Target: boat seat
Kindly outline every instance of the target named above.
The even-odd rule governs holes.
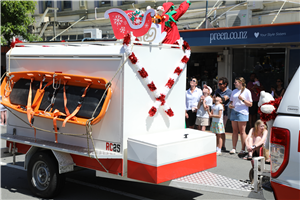
[[[91,118],[94,111],[94,110],[99,102],[105,90],[104,89],[100,89],[88,88],[85,98],[83,98],[82,106],[79,111],[75,116],[77,117],[86,118]],[[66,88],[67,102],[67,107],[71,114],[75,109],[76,109],[83,93],[85,89],[85,87],[74,86],[66,85],[65,88]],[[58,90],[55,101],[52,111],[56,110],[57,109],[62,112],[65,112],[64,105],[63,90],[63,86],[62,84]],[[54,91],[53,87],[50,86],[45,89],[45,93],[41,102],[39,110],[44,110],[48,107],[51,102],[51,99]],[[100,112],[106,96],[106,94],[103,100],[95,113],[94,117],[95,116],[99,115]]]
[[[14,85],[12,90],[10,94],[10,100],[12,104],[18,105],[26,107],[27,105],[29,90],[31,80],[29,79],[19,79]],[[34,97],[36,93],[36,92],[40,85],[40,81],[33,81],[32,86],[32,97]],[[32,103],[34,98],[32,98]]]

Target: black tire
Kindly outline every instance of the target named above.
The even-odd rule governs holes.
[[[29,183],[30,188],[35,195],[44,198],[51,198],[55,196],[62,190],[65,180],[65,175],[59,174],[58,169],[58,164],[55,158],[51,152],[45,151],[39,151],[33,155],[29,162],[27,172],[27,176]]]

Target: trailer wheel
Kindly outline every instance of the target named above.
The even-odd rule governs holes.
[[[34,154],[29,162],[27,172],[27,177],[29,182],[30,188],[34,194],[40,197],[45,198],[51,198],[58,194],[61,190],[64,184],[65,179],[64,175],[59,174],[58,169],[58,165],[56,160],[52,154],[48,152],[40,151]]]

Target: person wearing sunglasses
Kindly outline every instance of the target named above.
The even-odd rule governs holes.
[[[282,79],[278,78],[276,82],[276,88],[275,86],[272,90],[274,93],[274,98],[277,98],[282,97],[285,91],[284,87],[281,85],[283,85],[283,81]]]
[[[194,128],[196,119],[196,114],[198,102],[199,101],[201,96],[202,96],[202,90],[196,86],[199,84],[196,78],[192,78],[190,81],[190,87],[186,92],[186,108],[185,115],[186,123],[186,127],[190,128]]]
[[[229,113],[229,107],[228,109],[229,104],[229,100],[231,96],[232,90],[228,88],[228,79],[225,77],[220,77],[218,80],[218,88],[215,92],[213,97],[215,98],[218,95],[220,95],[224,103],[223,122],[224,127],[225,129],[226,125],[228,119]],[[222,146],[222,151],[226,151],[225,140],[226,142],[225,135],[226,134],[223,134],[221,135],[223,143]]]

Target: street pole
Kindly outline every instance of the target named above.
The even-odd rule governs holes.
[[[206,8],[205,21],[206,26],[205,26],[207,30],[208,26],[207,18],[208,10],[208,0],[206,0]]]
[[[56,26],[57,16],[57,12],[58,11],[54,10],[54,22],[53,27],[54,39],[55,41],[56,35]]]

